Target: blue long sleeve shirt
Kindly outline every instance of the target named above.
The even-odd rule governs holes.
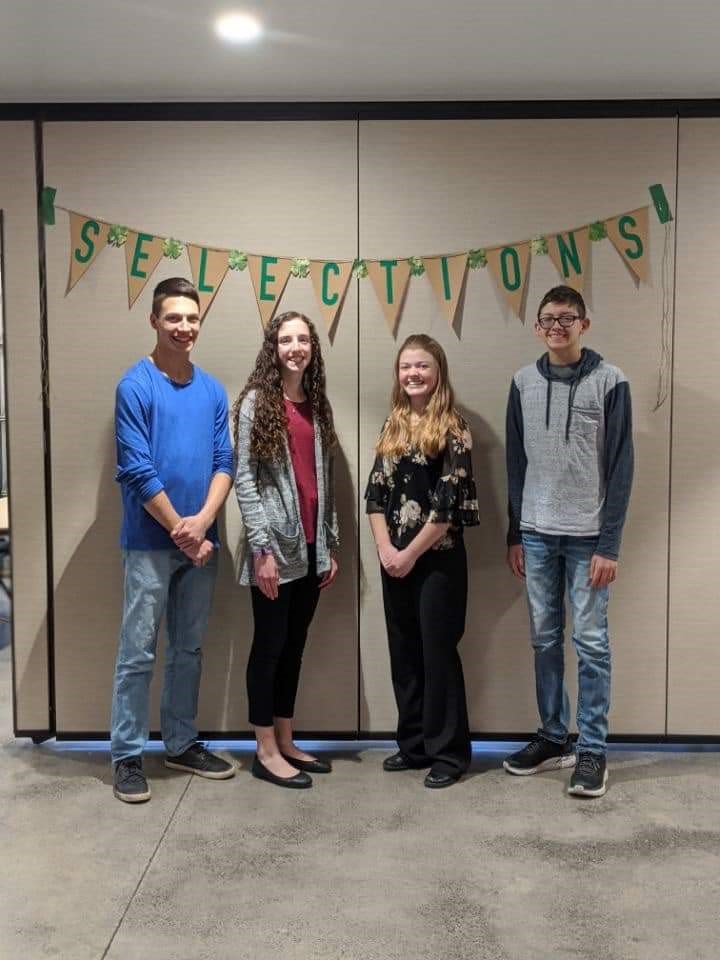
[[[204,505],[213,475],[221,471],[233,477],[233,456],[229,433],[227,396],[219,382],[196,366],[189,383],[177,384],[161,373],[149,359],[143,358],[123,375],[116,390],[115,422],[117,455],[117,481],[121,484],[123,507],[121,547],[134,550],[175,549],[175,545],[164,527],[145,510],[143,504],[163,490],[180,516],[195,515]],[[206,536],[214,543],[218,543],[216,524],[212,524]]]

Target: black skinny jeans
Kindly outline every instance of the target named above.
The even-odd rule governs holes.
[[[279,586],[277,599],[270,600],[255,586],[251,586],[254,621],[254,636],[246,673],[249,707],[249,722],[254,726],[272,727],[274,717],[293,718],[302,659],[308,631],[319,599],[319,581],[316,571],[316,559],[314,543],[308,546],[308,574],[304,577]]]
[[[405,578],[392,578],[381,568],[384,604],[387,627],[393,686],[398,710],[397,742],[402,753],[419,766],[432,762],[433,769],[453,775],[464,772],[470,764],[471,748],[463,672],[457,646],[464,632],[467,596],[467,564],[464,543],[446,551],[429,550],[421,556],[410,573]]]

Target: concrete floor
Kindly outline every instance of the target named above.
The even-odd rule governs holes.
[[[500,768],[500,753],[476,752],[471,775],[450,790],[430,791],[422,788],[422,773],[382,774],[383,749],[332,750],[336,770],[308,791],[285,791],[254,780],[248,772],[249,752],[233,754],[241,768],[235,780],[213,783],[166,770],[157,751],[146,762],[154,793],[150,804],[130,806],[113,799],[108,754],[12,739],[8,649],[0,651],[0,817],[4,854],[0,908],[0,957],[4,960],[337,960],[559,960],[566,957],[611,960],[716,960],[720,953],[720,753],[709,751],[686,753],[612,751],[610,790],[600,801],[573,800],[564,794],[567,772],[524,778],[509,777]]]

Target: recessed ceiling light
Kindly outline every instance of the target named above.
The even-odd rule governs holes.
[[[215,24],[215,30],[222,39],[235,43],[245,43],[255,41],[262,33],[262,26],[256,18],[248,14],[240,13],[231,13],[219,17]]]

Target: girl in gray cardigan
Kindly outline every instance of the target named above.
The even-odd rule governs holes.
[[[235,488],[244,525],[245,537],[240,583],[251,586],[254,621],[254,637],[247,669],[249,719],[255,730],[257,746],[252,775],[282,787],[302,788],[312,786],[311,773],[330,773],[330,763],[302,752],[293,742],[292,719],[304,646],[321,591],[336,579],[338,535],[332,472],[333,455],[337,445],[331,408],[325,394],[325,375],[319,340],[311,320],[295,311],[279,315],[268,324],[254,369],[233,408],[236,463]]]

